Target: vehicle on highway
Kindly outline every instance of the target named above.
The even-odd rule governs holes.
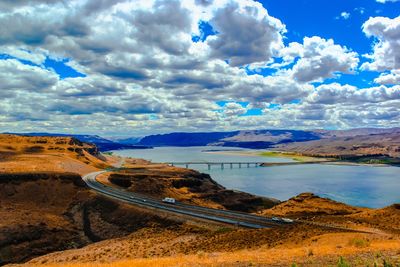
[[[270,218],[274,221],[280,222],[282,220],[280,218],[276,217],[274,217]]]
[[[130,196],[131,199],[134,199],[134,196]]]
[[[281,220],[286,223],[293,223],[294,221],[292,219],[286,218],[282,218]]]
[[[162,201],[166,203],[175,204],[176,202],[177,201],[173,198],[169,197],[165,197]]]

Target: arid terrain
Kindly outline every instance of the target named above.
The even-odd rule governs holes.
[[[81,174],[87,173],[110,166],[105,157],[100,154],[96,146],[82,142],[74,138],[68,137],[29,137],[5,134],[0,134],[0,172],[10,173],[25,172],[69,172]]]
[[[385,157],[394,159],[396,158],[400,158],[400,130],[393,129],[393,132],[378,134],[368,134],[361,132],[356,132],[352,135],[346,136],[345,133],[340,132],[333,136],[332,133],[324,139],[304,142],[298,142],[280,145],[277,145],[274,149],[281,151],[292,152],[298,153],[303,155],[314,156],[331,157],[352,158],[373,156],[374,158]]]
[[[294,262],[299,266],[321,266],[336,265],[341,256],[353,266],[372,266],[375,262],[382,267],[384,261],[400,265],[400,206],[395,204],[382,209],[373,209],[353,207],[307,193],[302,194],[284,202],[259,197],[226,189],[216,183],[207,175],[194,171],[133,159],[125,159],[123,170],[104,174],[99,180],[107,185],[125,189],[159,199],[164,196],[172,196],[183,202],[217,208],[247,211],[263,216],[278,216],[296,219],[296,223],[274,228],[257,230],[234,227],[138,207],[122,203],[98,195],[87,188],[80,175],[112,166],[121,159],[100,154],[95,146],[65,137],[28,137],[0,135],[0,264],[23,264],[29,266],[91,266],[95,263],[99,266],[248,266],[255,265],[278,266],[291,266]]]

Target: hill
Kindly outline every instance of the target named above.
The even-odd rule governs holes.
[[[297,142],[320,139],[319,136],[311,131],[289,130],[252,130],[250,131],[216,132],[183,133],[185,132],[154,135],[147,136],[141,139],[138,144],[148,146],[204,146],[211,145],[237,147],[250,148],[266,148],[276,144],[299,141]]]
[[[106,151],[124,149],[148,149],[152,147],[131,144],[126,142],[124,143],[116,141],[112,141],[101,137],[97,135],[78,135],[70,134],[48,133],[10,133],[10,134],[26,136],[36,136],[41,137],[39,136],[48,137],[72,137],[77,139],[83,142],[94,144],[101,151]]]
[[[43,171],[70,172],[82,174],[94,171],[99,168],[103,168],[110,165],[95,145],[89,143],[85,143],[73,137],[51,137],[29,136],[24,136],[5,134],[0,134],[0,172],[22,172]]]
[[[293,152],[309,156],[336,157],[345,159],[348,158],[367,158],[369,156],[383,160],[387,157],[392,158],[400,158],[400,129],[398,128],[385,132],[370,134],[360,133],[360,135],[349,135],[341,132],[338,134],[330,133],[328,138],[300,143],[298,142],[276,146],[273,148],[280,151]]]
[[[400,207],[396,205],[377,210],[353,207],[327,199],[321,198],[307,192],[260,213],[268,216],[283,215],[301,220],[306,219],[314,224],[298,224],[276,229],[242,229],[223,227],[215,228],[198,224],[184,224],[179,227],[173,227],[154,229],[142,229],[124,237],[116,239],[110,239],[78,249],[74,249],[55,253],[36,258],[29,262],[27,266],[39,266],[43,264],[50,264],[45,266],[54,266],[59,263],[71,267],[94,264],[101,267],[150,266],[292,266],[294,262],[299,266],[337,266],[339,257],[343,256],[350,266],[374,266],[374,262],[379,266],[383,266],[383,260],[393,265],[398,263],[398,252],[400,248],[399,235]],[[333,225],[339,228],[320,227],[321,224]],[[341,230],[341,226],[363,232]]]
[[[151,135],[144,137],[138,142],[134,139],[138,145],[151,146],[205,146],[210,145],[249,148],[254,149],[263,149],[275,147],[283,148],[287,144],[295,143],[295,146],[300,148],[304,142],[304,148],[315,143],[315,147],[332,142],[340,143],[345,141],[349,143],[353,141],[361,144],[364,140],[369,139],[370,143],[375,142],[382,136],[396,136],[400,135],[400,128],[359,128],[361,129],[339,130],[310,130],[306,131],[298,130],[253,130],[225,132],[196,132],[192,133],[186,132],[180,132],[164,134]],[[367,138],[359,139],[362,136]],[[334,149],[332,152],[335,153]]]

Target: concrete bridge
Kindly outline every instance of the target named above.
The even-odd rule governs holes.
[[[221,170],[225,168],[225,166],[230,166],[228,167],[233,168],[235,166],[239,167],[237,168],[242,168],[242,166],[247,166],[247,168],[252,167],[263,167],[284,166],[293,165],[312,164],[316,164],[325,163],[336,162],[334,161],[330,161],[326,160],[328,161],[317,161],[295,162],[297,161],[291,162],[171,162],[167,163],[168,165],[173,166],[184,166],[188,169],[190,165],[207,165],[208,169],[210,170],[212,165],[213,166],[220,166]]]
[[[254,167],[258,167],[265,163],[263,162],[170,162],[166,164],[168,164],[172,166],[184,166],[188,169],[190,165],[207,165],[208,169],[210,170],[212,165],[213,166],[220,166],[221,170],[225,168],[225,166],[229,166],[231,169],[235,166],[239,167],[237,168],[242,168],[242,166],[247,166],[247,168]]]

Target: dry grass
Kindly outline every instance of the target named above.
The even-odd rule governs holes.
[[[302,155],[290,152],[269,151],[268,151],[258,154],[261,156],[270,157],[272,157],[289,158],[299,162],[310,162],[321,161],[321,162],[329,160],[326,158],[322,158],[307,156]]]
[[[20,136],[4,134],[0,134],[0,172],[14,173],[17,172],[41,172],[45,171],[58,172],[71,172],[80,174],[84,174],[92,172],[110,165],[98,152],[96,147],[90,144],[83,143],[73,138],[67,137],[34,137]]]
[[[371,242],[371,245],[367,247],[341,246],[333,243],[327,244],[317,244],[307,247],[301,247],[287,248],[281,247],[270,249],[261,248],[254,250],[246,250],[220,253],[216,252],[210,253],[200,252],[190,255],[181,255],[170,257],[130,259],[106,263],[93,262],[87,263],[75,263],[45,264],[40,266],[50,266],[83,267],[93,266],[104,267],[152,266],[251,266],[251,264],[258,265],[290,266],[292,263],[296,263],[300,266],[326,266],[329,264],[336,265],[340,255],[348,259],[348,263],[367,262],[373,263],[376,259],[378,250],[380,259],[385,257],[390,258],[390,262],[400,263],[398,255],[396,260],[396,251],[400,254],[400,242],[397,240],[382,240]],[[352,240],[351,235],[344,238]],[[28,265],[31,266],[38,266],[40,265]]]

